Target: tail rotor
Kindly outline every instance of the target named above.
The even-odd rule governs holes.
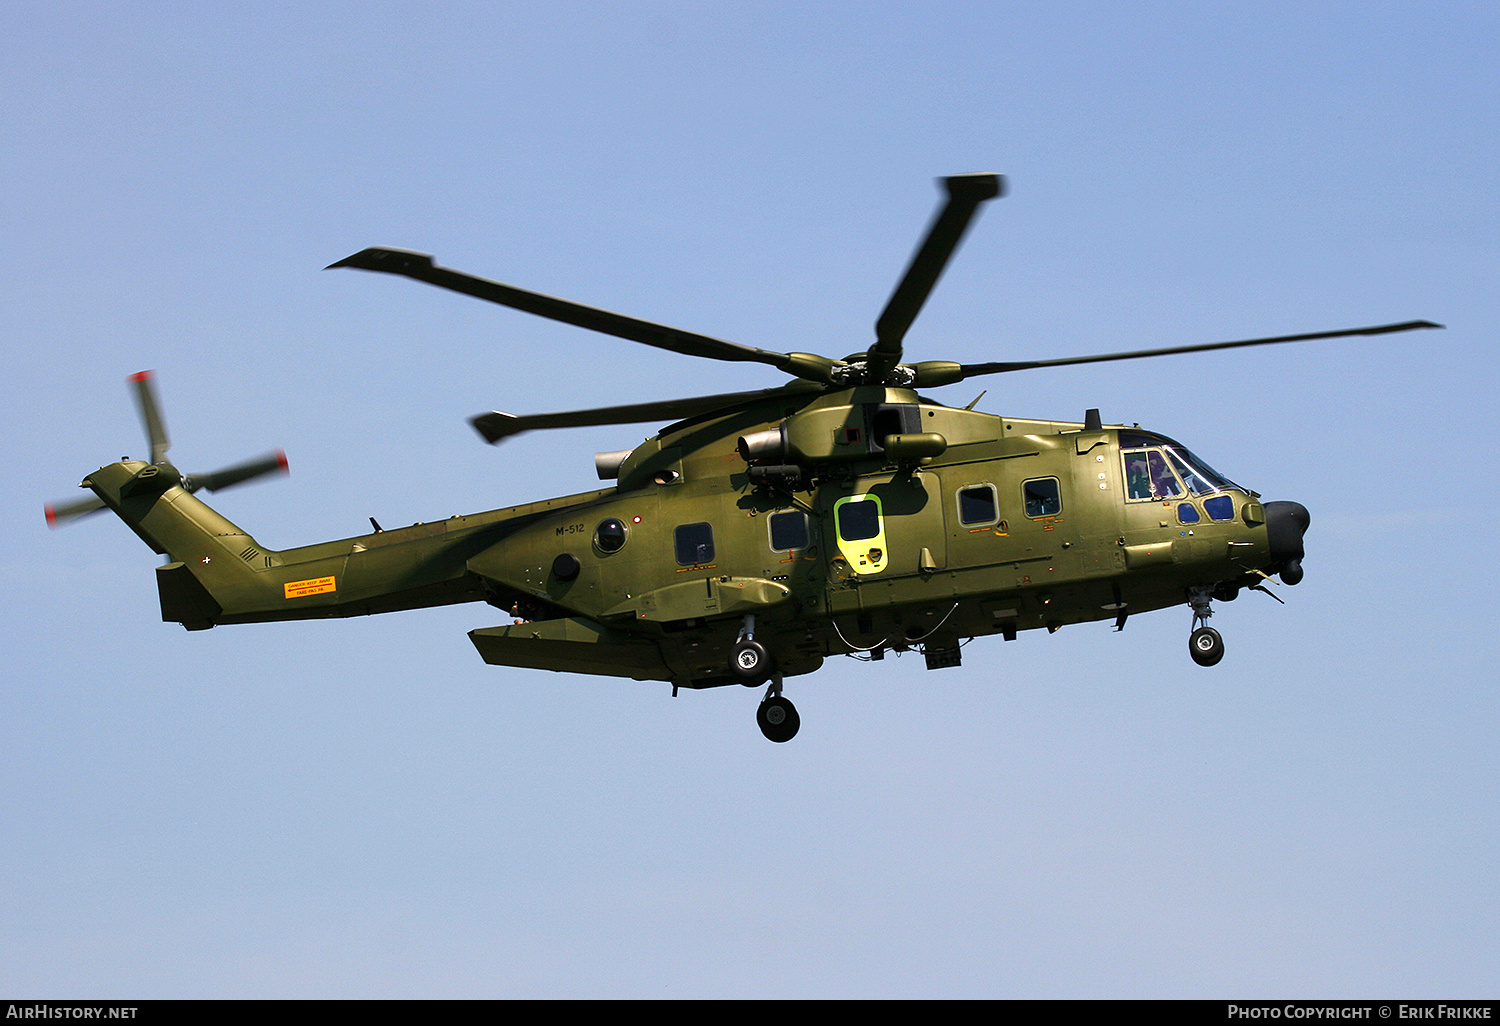
[[[130,376],[127,381],[134,389],[138,409],[150,449],[150,462],[177,475],[182,487],[190,493],[201,489],[213,492],[274,473],[284,474],[290,472],[285,452],[279,448],[267,454],[206,473],[189,475],[178,472],[166,458],[170,443],[154,383],[154,371],[142,371]],[[49,526],[53,528],[105,508],[105,503],[95,496],[70,502],[45,505],[45,515]]]

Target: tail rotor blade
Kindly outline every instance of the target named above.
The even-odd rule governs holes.
[[[142,371],[131,375],[128,381],[135,386],[138,406],[151,449],[151,463],[160,464],[171,446],[160,410],[160,405],[157,399],[153,382],[155,373],[151,371]]]
[[[96,497],[91,497],[64,504],[47,504],[44,511],[48,525],[54,529],[73,520],[105,508],[105,503]]]
[[[230,466],[208,474],[192,475],[185,479],[185,486],[190,493],[201,489],[212,492],[233,486],[268,474],[289,472],[289,465],[284,451],[278,449],[261,457]]]

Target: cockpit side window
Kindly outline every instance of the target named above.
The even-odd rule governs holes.
[[[1118,435],[1119,444],[1124,456],[1127,478],[1127,498],[1137,500],[1168,497],[1182,492],[1146,494],[1146,488],[1157,476],[1144,461],[1148,452],[1159,452],[1165,455],[1171,466],[1192,495],[1199,496],[1230,490],[1246,491],[1214,470],[1183,446],[1167,437],[1140,430],[1121,430]]]
[[[1150,450],[1148,456],[1150,477],[1153,494],[1158,498],[1174,497],[1182,494],[1182,490],[1165,457],[1160,451]]]
[[[1206,495],[1221,489],[1207,480],[1175,451],[1168,449],[1167,451],[1175,468],[1190,492],[1194,495]]]
[[[1128,498],[1134,500],[1144,500],[1153,498],[1147,456],[1146,452],[1130,452],[1124,454],[1126,473]]]
[[[1184,449],[1165,444],[1135,451],[1122,452],[1126,478],[1126,495],[1129,502],[1179,498],[1189,493],[1193,496],[1209,496],[1236,486],[1216,474]],[[1166,440],[1135,437],[1130,441],[1141,442]]]

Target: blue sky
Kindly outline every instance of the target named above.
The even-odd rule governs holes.
[[[0,321],[13,459],[2,498],[5,715],[0,718],[0,993],[71,997],[868,996],[1493,996],[1500,988],[1500,778],[1490,449],[1500,242],[1498,14],[1484,3],[1138,4],[109,4],[16,2],[0,13]],[[1010,195],[987,206],[907,339],[909,356],[970,362],[1049,357],[1432,318],[1447,331],[1008,375],[943,390],[947,401],[1014,416],[1137,422],[1179,438],[1229,477],[1312,511],[1304,583],[1216,607],[1229,654],[1210,671],[1187,659],[1187,609],[965,647],[963,667],[928,673],[918,657],[837,661],[788,685],[804,725],[790,745],[769,745],[753,725],[755,694],[486,667],[463,634],[506,619],[478,605],[351,621],[184,630],[159,621],[150,550],[104,516],[48,533],[40,511],[98,465],[145,449],[124,378],[155,368],[179,465],[191,472],[284,445],[291,478],[218,496],[215,506],[273,548],[336,537],[593,488],[592,453],[633,446],[650,426],[535,433],[491,449],[465,423],[491,407],[523,413],[778,384],[770,368],[692,361],[382,276],[320,268],[369,244],[419,249],[472,273],[767,349],[858,351],[938,202],[936,176],[988,169],[1009,175]]]

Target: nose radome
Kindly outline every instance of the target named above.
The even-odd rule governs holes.
[[[1295,585],[1303,578],[1301,560],[1304,555],[1303,537],[1310,524],[1310,515],[1306,507],[1294,501],[1278,501],[1265,504],[1271,561],[1269,569],[1273,572],[1279,571],[1284,584]]]
[[[1310,514],[1306,507],[1299,503],[1290,501],[1281,501],[1270,504],[1282,508],[1284,512],[1298,527],[1304,534],[1310,525]]]

